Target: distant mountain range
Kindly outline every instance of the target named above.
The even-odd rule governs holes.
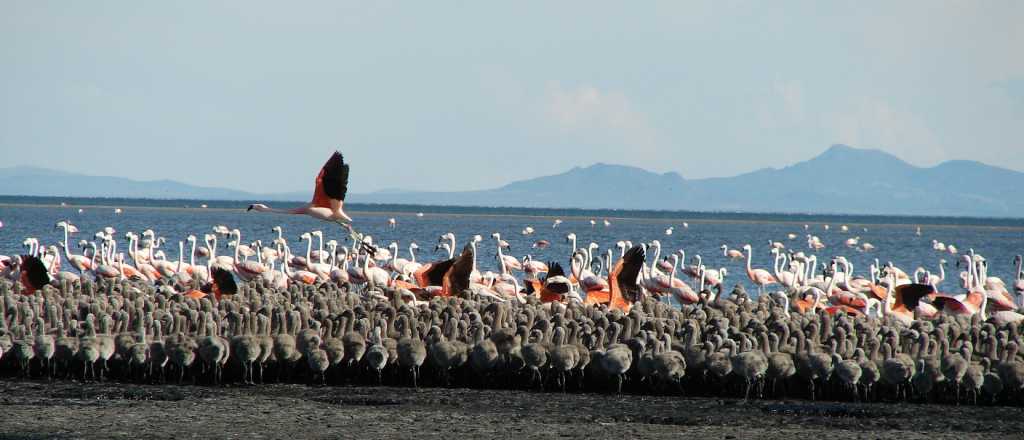
[[[1019,193],[1024,181],[1023,173],[971,161],[949,161],[930,168],[915,167],[890,154],[878,150],[858,149],[843,145],[833,145],[817,157],[780,169],[763,169],[731,177],[687,180],[675,172],[660,174],[629,166],[598,164],[583,168],[577,167],[561,174],[513,182],[491,190],[460,192],[389,192],[354,196],[353,201],[385,203],[417,203],[450,205],[649,209],[743,212],[879,214],[993,217],[1024,217],[1024,198]]]
[[[660,174],[633,167],[598,163],[587,167],[575,167],[565,173],[512,182],[495,189],[457,192],[428,192],[391,189],[370,193],[350,194],[349,202],[438,205],[612,209],[648,209],[745,212],[876,214],[993,217],[1024,217],[1024,198],[1018,193],[1024,184],[1024,173],[971,161],[955,160],[926,168],[916,167],[882,151],[834,145],[817,157],[780,169],[763,169],[731,177],[687,180],[675,172]],[[168,180],[142,182],[123,178],[87,176],[37,168],[17,167],[0,169],[0,193],[14,195],[199,199],[204,200],[307,200],[307,193],[257,194],[227,189],[199,187]]]
[[[0,194],[22,196],[95,197],[108,197],[168,199],[221,200],[301,200],[309,195],[296,193],[268,194],[257,194],[238,190],[197,186],[171,180],[142,181],[118,177],[84,175],[37,167],[0,168]]]

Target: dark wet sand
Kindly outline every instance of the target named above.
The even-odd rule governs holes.
[[[383,387],[310,387],[299,385],[264,385],[249,387],[158,386],[109,383],[84,385],[68,381],[43,382],[0,380],[0,438],[439,438],[585,438],[812,439],[953,439],[976,438],[1010,439],[1024,437],[1024,409],[1008,407],[823,403],[799,401],[750,401],[670,396],[541,393],[522,391],[430,388],[418,389]]]

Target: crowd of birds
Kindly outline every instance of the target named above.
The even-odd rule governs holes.
[[[474,235],[459,251],[454,233],[443,234],[434,249],[446,254],[438,261],[417,261],[415,243],[401,259],[398,243],[381,248],[370,237],[354,234],[339,243],[317,230],[301,234],[306,255],[294,256],[280,226],[272,243],[243,243],[239,230],[217,225],[200,240],[192,234],[179,242],[176,262],[161,249],[167,242],[151,230],[122,234],[129,244],[121,251],[112,226],[78,242],[79,255],[69,241],[78,229],[62,220],[63,240],[47,247],[36,238],[25,239],[27,254],[0,258],[0,374],[28,378],[224,384],[228,383],[305,382],[313,384],[384,383],[402,386],[463,386],[751,397],[801,397],[815,399],[1019,404],[1024,396],[1024,361],[1020,355],[1024,282],[1019,255],[1011,284],[987,275],[988,261],[971,250],[955,257],[961,271],[959,292],[939,292],[946,275],[942,261],[938,276],[920,267],[910,275],[891,263],[870,265],[867,278],[854,276],[851,262],[840,256],[818,264],[817,257],[768,241],[775,263],[772,271],[752,267],[753,246],[720,250],[727,257],[746,260],[746,275],[761,293],[749,296],[740,284],[726,293],[726,268],[710,269],[681,251],[663,254],[659,241],[637,244],[623,241],[602,253],[595,242],[578,248],[575,234],[567,234],[568,262],[541,262],[509,255],[499,233],[491,234],[500,273],[477,270],[477,256],[485,238]],[[231,255],[218,255],[218,240],[226,242]],[[533,246],[553,246],[540,239]]]

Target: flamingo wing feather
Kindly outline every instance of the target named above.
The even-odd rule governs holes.
[[[331,208],[331,201],[344,201],[347,194],[347,188],[349,177],[349,165],[344,162],[343,157],[340,152],[335,151],[322,168],[316,179],[316,184],[312,204],[319,207]]]

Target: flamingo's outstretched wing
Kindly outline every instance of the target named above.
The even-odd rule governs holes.
[[[41,260],[36,257],[24,254],[21,258],[21,281],[26,289],[26,294],[31,294],[40,289],[51,281],[47,269]]]
[[[210,293],[213,293],[218,299],[223,295],[233,295],[237,293],[237,285],[231,272],[224,269],[215,267],[211,271],[212,282],[209,286]]]
[[[646,253],[642,247],[638,245],[628,250],[616,266],[613,281],[617,286],[623,298],[631,302],[640,299],[641,289],[637,283],[637,279],[646,257]]]
[[[894,290],[896,297],[896,305],[905,305],[908,309],[912,310],[917,307],[920,299],[935,292],[934,288],[928,284],[910,283],[912,284],[898,285]]]
[[[349,177],[349,165],[345,163],[342,154],[336,150],[323,166],[315,181],[315,189],[312,204],[319,207],[332,208],[331,201],[343,202],[346,196]]]
[[[471,244],[467,244],[464,248],[461,255],[455,260],[445,277],[445,281],[443,286],[449,295],[456,295],[469,288],[473,262],[473,252]]]

